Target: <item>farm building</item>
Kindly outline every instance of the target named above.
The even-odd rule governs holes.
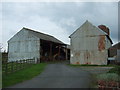
[[[114,57],[116,61],[117,59],[117,62],[120,62],[120,42],[117,43],[109,48],[110,56],[110,57]]]
[[[42,33],[26,28],[22,28],[19,32],[12,37],[8,42],[8,61],[22,60],[25,59],[34,59],[38,62],[42,62],[54,60],[67,60],[67,59],[69,55],[70,50],[66,47],[69,45],[65,44],[59,40],[52,36]]]
[[[108,56],[109,53],[108,48],[111,47],[112,43],[112,41],[109,36],[109,30],[106,26],[102,25],[101,25],[97,27],[93,25],[87,20],[85,23],[69,36],[71,40],[71,52],[70,63],[73,64],[90,64],[105,65],[107,64],[107,60]]]

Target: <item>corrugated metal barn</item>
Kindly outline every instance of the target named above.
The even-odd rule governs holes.
[[[110,56],[110,57],[114,57],[116,61],[117,59],[117,62],[120,62],[120,42],[117,43],[111,47],[109,48]]]
[[[108,53],[108,48],[111,47],[112,43],[112,41],[109,36],[109,33],[105,32],[106,30],[110,30],[108,29],[104,30],[104,28],[102,31],[102,27],[100,30],[101,25],[100,27],[97,27],[93,25],[88,21],[86,21],[82,26],[77,29],[74,33],[69,36],[71,40],[71,52],[70,63],[73,64],[89,64],[106,65],[109,51]]]
[[[69,54],[67,53],[70,52],[70,51],[71,50],[67,49],[67,45],[62,42],[54,37],[49,35],[38,32],[27,28],[22,28],[19,32],[12,37],[8,42],[8,61],[22,60],[25,59],[35,59],[37,61],[42,62],[56,60],[67,60]]]

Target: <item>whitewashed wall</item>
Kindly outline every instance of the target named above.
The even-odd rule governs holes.
[[[26,30],[22,30],[19,32],[11,38],[8,42],[8,60],[11,61],[20,60],[27,59],[38,58],[39,60],[40,56],[40,52],[39,54],[40,50],[40,39],[30,33],[28,33],[30,32]]]

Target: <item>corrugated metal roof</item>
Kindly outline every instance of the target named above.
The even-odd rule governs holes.
[[[63,42],[54,37],[50,35],[39,32],[34,30],[23,27],[24,30],[27,30],[39,38],[45,40],[50,41],[61,44],[65,44]]]
[[[120,42],[119,42],[114,45],[109,48],[111,49],[120,49]]]
[[[93,26],[97,28],[104,36],[105,34],[110,41],[112,45],[113,43],[109,35],[105,32],[99,28],[95,26],[90,22],[87,20],[86,21],[86,22],[82,24],[79,28],[70,35],[69,38],[71,38],[71,36],[75,34],[79,29],[80,31],[80,29],[83,25],[88,24],[91,26]],[[94,33],[94,32],[93,31],[93,33]]]

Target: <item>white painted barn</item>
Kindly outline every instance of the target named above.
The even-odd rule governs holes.
[[[8,61],[12,61],[28,59],[32,59],[34,58],[36,60],[44,60],[42,61],[46,60],[48,61],[50,60],[57,59],[57,60],[62,58],[63,59],[67,58],[67,53],[62,49],[66,49],[67,47],[67,45],[62,42],[54,37],[49,35],[38,32],[27,28],[22,28],[19,32],[12,37],[8,42]]]
[[[73,64],[89,64],[106,65],[109,51],[108,53],[108,48],[111,47],[112,43],[112,41],[107,33],[102,30],[99,28],[93,25],[88,21],[85,22],[85,23],[74,32],[69,36],[70,38],[71,48],[71,52],[70,63]]]

